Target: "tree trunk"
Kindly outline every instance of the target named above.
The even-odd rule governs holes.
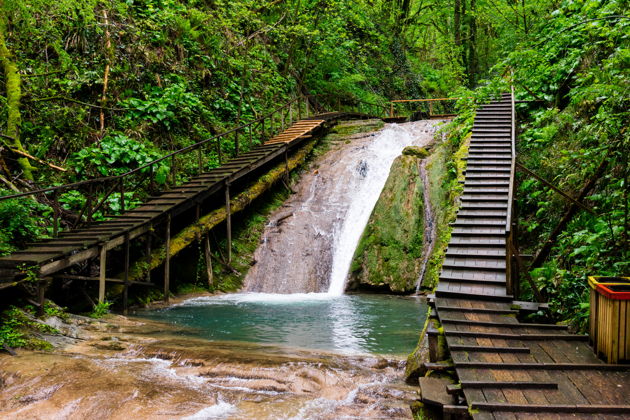
[[[7,125],[5,135],[13,139],[12,146],[21,151],[25,151],[19,139],[19,130],[21,122],[20,102],[21,100],[21,78],[16,64],[11,53],[6,44],[5,36],[6,28],[4,16],[0,16],[0,61],[5,75],[7,98]],[[32,173],[34,169],[26,157],[18,158],[18,162],[24,174],[24,178],[28,180],[33,180]]]
[[[470,0],[469,26],[468,53],[468,70],[467,70],[469,82],[469,86],[473,87],[475,82],[477,78],[477,74],[476,39],[476,33],[477,29],[476,24],[476,18],[475,14],[476,10],[476,0]]]
[[[454,34],[454,42],[456,46],[460,46],[461,44],[461,0],[455,0],[454,7],[454,26],[453,30]]]

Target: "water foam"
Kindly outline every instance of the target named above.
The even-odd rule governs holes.
[[[425,122],[402,125],[391,124],[379,133],[361,154],[361,160],[357,166],[354,176],[351,180],[353,195],[341,229],[336,234],[334,249],[332,269],[329,285],[328,294],[338,296],[344,293],[347,275],[358,243],[389,175],[391,165],[407,145],[423,145],[432,138],[416,126]]]
[[[183,417],[182,420],[201,420],[218,419],[226,417],[228,415],[234,414],[237,410],[236,406],[232,404],[219,400],[217,404],[215,405],[204,408],[196,413],[186,417]]]

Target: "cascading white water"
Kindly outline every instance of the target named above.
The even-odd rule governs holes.
[[[365,149],[361,152],[354,176],[347,181],[351,183],[351,194],[348,198],[350,203],[340,230],[335,233],[335,238],[331,273],[328,294],[334,296],[343,295],[350,265],[359,241],[375,205],[386,182],[393,162],[406,146],[414,145],[423,146],[431,141],[432,135],[427,135],[427,131],[434,132],[433,124],[423,121],[414,123],[400,125],[392,124],[383,129]]]
[[[358,242],[387,179],[393,161],[407,145],[423,146],[431,141],[437,126],[435,121],[420,121],[398,125],[393,123],[374,133],[361,133],[331,141],[330,150],[315,161],[309,171],[303,174],[298,184],[293,187],[295,191],[282,207],[273,213],[263,235],[263,239],[254,256],[256,262],[249,271],[245,279],[243,291],[257,293],[275,293],[290,294],[317,293],[328,298],[343,295],[348,270]]]

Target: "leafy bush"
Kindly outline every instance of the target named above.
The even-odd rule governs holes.
[[[109,313],[109,309],[113,303],[109,302],[105,301],[105,302],[97,302],[93,309],[88,315],[89,317],[94,318],[101,318],[107,314]]]
[[[28,197],[0,201],[0,236],[0,255],[7,255],[14,251],[24,247],[27,242],[32,242],[39,238],[46,237],[46,230],[41,215],[47,211],[47,207],[40,204]],[[8,191],[0,191],[0,195],[9,195]]]
[[[101,176],[112,176],[122,174],[146,164],[161,157],[160,153],[153,148],[130,138],[122,134],[115,134],[104,138],[99,144],[85,148],[72,156],[70,160],[79,179],[88,179]],[[165,183],[169,168],[164,161],[152,168],[148,167],[143,170],[144,173],[155,171],[155,178],[158,183]]]

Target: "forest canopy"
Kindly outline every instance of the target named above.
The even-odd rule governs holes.
[[[553,309],[583,324],[587,274],[628,275],[629,175],[628,93],[630,61],[628,3],[622,0],[446,0],[228,0],[0,0],[0,181],[3,194],[120,173],[259,116],[299,94],[325,94],[343,101],[361,100],[382,104],[394,99],[450,96],[485,98],[489,93],[507,89],[510,79],[515,85],[520,112],[519,161],[575,197],[580,196],[594,211],[572,214],[542,261],[532,268],[532,278],[554,304]],[[517,197],[525,248],[535,253],[567,213],[567,202],[537,180],[522,177]],[[0,202],[0,252],[7,254],[40,236],[51,235],[50,210],[44,203],[26,198]],[[58,198],[67,214],[76,213],[87,198],[74,191]],[[165,165],[156,172],[156,182],[163,182],[169,168]],[[120,208],[119,197],[107,201],[111,213]],[[208,150],[210,164],[219,164],[215,150]],[[235,151],[230,139],[223,138],[225,151]],[[474,104],[461,100],[462,116]],[[127,204],[140,200],[141,195],[129,193]],[[584,191],[588,179],[598,178]],[[63,172],[47,164],[69,169]]]

